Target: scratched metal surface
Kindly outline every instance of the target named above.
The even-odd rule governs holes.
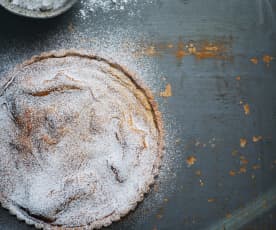
[[[149,194],[137,210],[118,223],[113,224],[109,229],[221,229],[238,229],[276,229],[275,196],[274,192],[276,169],[276,99],[276,60],[272,61],[268,68],[261,59],[266,54],[276,57],[276,2],[267,0],[232,0],[228,1],[214,0],[160,0],[145,6],[138,16],[129,16],[123,12],[110,12],[114,18],[107,18],[105,13],[88,16],[85,22],[78,16],[81,2],[77,4],[71,11],[58,18],[39,22],[20,18],[0,9],[0,74],[4,73],[14,65],[35,54],[63,46],[52,41],[54,37],[61,33],[65,40],[71,36],[67,28],[69,22],[73,24],[75,31],[89,37],[111,28],[118,31],[122,28],[128,28],[133,34],[144,32],[148,35],[143,39],[150,43],[176,43],[181,39],[185,41],[214,40],[227,41],[229,45],[227,54],[233,58],[226,60],[208,59],[198,60],[191,56],[179,60],[173,55],[165,53],[157,57],[151,57],[172,87],[173,95],[166,99],[157,97],[162,111],[169,114],[173,121],[170,126],[175,132],[175,139],[180,139],[179,143],[171,146],[178,156],[174,171],[174,188],[165,189],[166,202],[153,202],[154,191]],[[0,230],[32,229],[8,214],[6,210],[0,209]],[[232,156],[233,150],[238,150],[248,161],[246,173],[229,176],[229,170],[238,170],[240,166],[239,157]],[[191,167],[187,167],[185,161],[188,155],[195,155],[198,161]],[[250,115],[246,116],[240,103],[241,100],[249,104],[251,111]],[[87,48],[91,45],[84,40],[74,42],[75,46]],[[244,136],[248,142],[246,148],[240,149],[239,140]],[[252,143],[251,138],[255,135],[261,135],[264,139],[257,143]],[[249,61],[253,57],[257,57],[260,61],[256,66]],[[238,218],[250,209],[254,210],[242,220]],[[63,48],[71,48],[70,42],[66,42]],[[253,170],[253,165],[259,165],[260,169]],[[152,208],[147,208],[149,201],[153,203]],[[194,173],[201,169],[201,177]],[[241,77],[240,81],[235,80],[237,76]],[[205,185],[200,185],[200,178]],[[260,199],[258,203],[254,203],[256,199]],[[201,145],[196,144],[197,139]],[[162,185],[162,180],[157,182]]]

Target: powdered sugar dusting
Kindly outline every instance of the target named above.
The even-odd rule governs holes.
[[[102,220],[101,225],[106,224],[126,214],[142,197],[152,182],[160,160],[160,135],[146,98],[127,76],[103,61],[71,56],[63,58],[50,58],[27,66],[21,70],[3,96],[4,100],[2,111],[1,130],[8,131],[9,135],[0,131],[1,153],[1,184],[4,196],[11,200],[13,205],[25,212],[31,217],[52,225],[78,226],[90,223],[93,228],[95,220]]]
[[[93,14],[100,10],[101,11],[105,13],[107,13],[110,11],[123,11],[127,13],[129,16],[134,15],[138,13],[138,9],[135,9],[138,4],[142,3],[138,1],[140,0],[81,0],[81,4],[80,15],[83,19],[86,19],[91,14]],[[143,3],[144,5],[149,4],[150,4],[155,0],[149,0],[145,3]],[[128,6],[132,5],[131,6],[131,7]]]

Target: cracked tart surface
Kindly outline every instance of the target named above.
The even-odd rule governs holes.
[[[150,91],[132,74],[123,67],[113,62],[99,56],[73,50],[44,53],[25,62],[0,80],[1,87],[0,106],[0,201],[3,207],[8,209],[20,219],[38,228],[51,229],[91,229],[109,225],[114,221],[118,220],[135,208],[149,190],[154,178],[158,173],[162,155],[163,143],[163,131],[160,113]]]

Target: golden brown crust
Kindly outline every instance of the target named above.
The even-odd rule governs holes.
[[[161,163],[163,152],[164,146],[163,135],[164,137],[164,132],[161,114],[158,109],[158,106],[154,99],[154,97],[150,90],[146,87],[138,77],[126,68],[106,58],[100,57],[94,54],[91,54],[85,51],[80,51],[72,49],[70,50],[66,50],[54,51],[43,53],[41,55],[32,57],[31,59],[26,61],[20,65],[8,76],[8,80],[5,79],[6,84],[3,86],[4,90],[2,92],[12,83],[13,79],[16,75],[16,72],[22,68],[43,60],[51,58],[62,58],[72,56],[85,58],[92,59],[105,62],[112,67],[120,71],[126,75],[137,88],[141,90],[147,99],[147,102],[150,106],[150,110],[153,115],[155,124],[157,129],[159,133],[158,144],[158,156],[152,170],[152,180],[147,183],[144,188],[136,202],[132,204],[131,210],[134,210],[138,203],[142,201],[144,197],[144,194],[149,192],[151,186],[154,182],[154,177],[157,176]],[[33,224],[36,228],[53,229],[72,229],[76,230],[91,229],[97,229],[106,226],[110,225],[113,221],[117,221],[129,213],[130,210],[128,209],[120,213],[120,215],[115,213],[101,219],[93,222],[88,225],[76,227],[70,227],[54,226],[50,224],[44,223],[39,223],[31,219],[27,216],[23,216],[18,214],[18,209],[8,202],[1,204],[7,208],[20,219],[24,220],[28,224]],[[138,95],[137,99],[141,101],[142,100]]]

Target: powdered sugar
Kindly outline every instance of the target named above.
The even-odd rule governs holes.
[[[99,11],[106,13],[110,11],[123,11],[127,13],[130,16],[137,14],[139,12],[136,8],[137,5],[144,5],[152,3],[155,0],[149,0],[145,2],[142,2],[138,0],[81,0],[81,4],[80,15],[83,19],[86,19],[91,14],[93,14]]]
[[[21,7],[24,8],[31,10],[46,10],[57,9],[64,5],[65,4],[67,0],[12,0],[11,3]]]
[[[70,56],[72,50],[67,56],[62,58],[63,52],[49,54],[48,58],[26,65],[17,76],[2,97],[4,106],[0,111],[1,123],[0,140],[1,144],[0,173],[0,185],[4,196],[13,201],[12,204],[29,215],[29,220],[38,218],[37,224],[44,220],[45,226],[52,225],[78,226],[90,223],[93,229],[96,220],[102,220],[98,224],[104,225],[123,216],[139,202],[152,182],[160,162],[161,134],[160,126],[156,126],[157,114],[151,112],[150,105],[145,95],[120,68],[116,69],[110,64],[97,58],[90,59],[76,55]],[[1,200],[4,204],[9,205],[5,200]],[[55,54],[58,58],[52,58]]]

